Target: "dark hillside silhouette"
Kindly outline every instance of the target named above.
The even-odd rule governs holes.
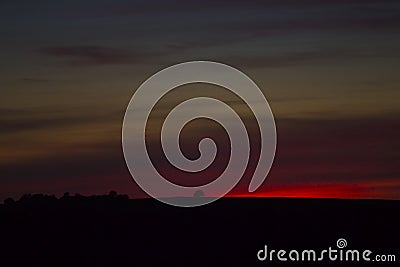
[[[398,255],[396,260],[400,261],[400,219],[397,214],[400,207],[400,201],[316,199],[269,199],[223,198],[209,205],[196,208],[179,208],[165,205],[153,199],[130,199],[125,195],[120,195],[113,191],[106,195],[98,196],[87,196],[65,194],[60,198],[44,195],[25,195],[17,201],[8,198],[0,208],[0,231],[1,243],[0,266],[299,266],[295,263],[272,262],[259,262],[256,257],[257,251],[266,245],[276,249],[321,249],[336,246],[336,242],[340,237],[347,240],[349,248],[370,249],[377,253],[389,253]],[[399,266],[394,263],[367,264],[322,262],[317,264],[303,264],[305,266]]]

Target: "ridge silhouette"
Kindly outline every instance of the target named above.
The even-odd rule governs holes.
[[[400,201],[378,200],[300,199],[258,198],[224,198],[205,206],[194,208],[179,208],[166,205],[152,199],[131,199],[127,196],[113,191],[105,195],[86,196],[65,194],[58,198],[52,195],[36,194],[26,194],[16,201],[8,197],[0,207],[0,266],[267,266],[397,266],[398,262],[375,265],[371,263],[339,262],[300,263],[290,262],[258,262],[256,253],[266,245],[274,249],[311,249],[320,250],[336,246],[336,240],[343,238],[347,240],[349,249],[369,249],[376,253],[395,254],[399,262],[400,234],[400,219],[397,215],[400,205]]]

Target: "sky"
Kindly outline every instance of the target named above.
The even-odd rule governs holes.
[[[11,197],[19,198],[24,193],[41,193],[61,195],[65,192],[85,194],[101,194],[113,190],[135,197],[147,196],[134,182],[125,165],[121,145],[121,129],[125,110],[135,90],[150,76],[166,67],[186,61],[207,60],[224,63],[243,71],[257,83],[268,100],[276,121],[278,140],[275,162],[267,179],[257,191],[250,194],[247,189],[257,158],[256,151],[252,154],[248,169],[240,183],[229,195],[234,196],[323,197],[400,199],[400,116],[400,77],[400,2],[393,0],[342,0],[224,1],[64,1],[2,0],[0,5],[0,199]],[[150,150],[157,154],[157,125],[172,105],[195,95],[212,95],[219,97],[244,114],[253,130],[251,119],[240,101],[217,86],[189,85],[190,89],[170,94],[154,116],[154,126],[150,127]],[[217,177],[225,165],[228,145],[220,143],[219,156],[207,173],[196,174],[190,179],[167,164],[162,155],[156,156],[160,171],[176,182],[189,185],[203,183]],[[207,135],[226,141],[223,130],[211,122],[199,121],[182,132],[183,151],[196,158],[198,140]]]

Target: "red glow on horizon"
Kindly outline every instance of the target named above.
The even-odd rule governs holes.
[[[399,199],[400,196],[394,196],[390,194],[383,194],[386,192],[390,192],[389,187],[399,187],[400,183],[392,181],[378,183],[348,184],[328,184],[306,185],[286,185],[272,186],[262,191],[251,193],[247,192],[243,193],[231,193],[226,196],[229,197],[260,197],[299,198],[326,198],[349,199]]]

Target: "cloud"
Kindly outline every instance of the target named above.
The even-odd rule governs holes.
[[[164,53],[160,51],[149,48],[137,48],[129,50],[104,46],[57,46],[55,47],[50,47],[40,48],[38,51],[42,54],[65,59],[64,64],[70,66],[85,66],[106,65],[129,64],[134,64],[150,62]]]
[[[171,12],[175,13],[188,12],[195,12],[211,10],[228,12],[232,10],[260,9],[283,8],[293,8],[297,9],[306,8],[317,8],[346,5],[347,6],[373,4],[386,4],[397,3],[397,0],[334,0],[330,1],[320,0],[305,0],[301,1],[295,0],[262,0],[250,1],[236,0],[214,1],[210,0],[191,2],[180,0],[176,0],[172,1],[144,1],[139,3],[135,2],[127,2],[116,5],[114,3],[105,3],[99,6],[95,10],[96,13],[104,15],[119,15],[159,13]]]
[[[25,82],[31,82],[35,83],[50,82],[55,80],[46,79],[38,78],[22,78],[21,80]]]
[[[399,196],[399,187],[389,187],[399,178],[398,164],[399,132],[400,132],[398,115],[391,118],[373,118],[341,120],[283,119],[277,119],[278,143],[276,159],[270,174],[264,185],[260,188],[261,192],[272,190],[272,195],[287,192],[287,188],[291,189],[290,194],[297,195],[311,186],[311,190],[318,190],[317,185],[336,184],[357,185],[364,190],[372,190],[376,187],[380,190],[375,196]],[[68,190],[88,194],[115,189],[125,192],[130,191],[137,196],[141,191],[132,181],[125,167],[120,145],[120,133],[112,138],[93,143],[86,140],[86,144],[81,142],[75,145],[79,150],[74,149],[71,144],[66,148],[46,158],[20,161],[11,165],[1,166],[0,186],[4,189],[2,197],[7,197],[6,192],[15,192],[15,197],[25,192],[54,192],[61,193]],[[252,171],[248,171],[232,194],[242,194],[246,192]],[[350,193],[339,188],[327,188],[321,195],[332,193],[337,189],[337,193]],[[181,177],[175,177],[174,181],[184,181],[189,178],[186,174]],[[223,165],[223,159],[210,175],[219,173],[218,168]],[[370,196],[359,191],[358,197]],[[184,147],[184,151],[196,149]],[[193,139],[194,135],[189,135],[189,140]],[[387,184],[387,188],[382,187],[383,183]],[[283,189],[278,192],[273,190]]]
[[[129,2],[118,4],[105,4],[96,8],[96,12],[103,16],[120,16],[138,14],[159,15],[169,13],[175,14],[178,18],[183,14],[192,13],[196,16],[200,12],[210,13],[210,19],[205,21],[201,20],[202,28],[207,27],[208,31],[220,30],[229,31],[244,31],[261,34],[268,34],[297,33],[301,31],[314,31],[335,30],[356,31],[363,30],[368,31],[400,29],[400,7],[397,0],[335,0],[331,1],[317,0],[307,0],[303,1],[293,0],[278,1],[274,0],[248,2],[240,0],[226,1],[208,1],[189,2],[183,1],[158,1],[137,3]],[[218,12],[225,15],[226,19],[215,19]],[[252,11],[251,16],[240,16],[248,11]],[[187,23],[191,25],[195,20]]]
[[[336,16],[328,16],[328,9],[321,13],[326,13],[327,17],[308,17],[304,18],[295,16],[291,18],[275,19],[267,17],[265,18],[237,22],[226,25],[227,29],[232,28],[251,31],[258,34],[275,33],[275,34],[290,33],[294,34],[300,31],[328,31],[337,30],[346,31],[363,30],[368,31],[400,29],[400,15],[398,14],[377,15],[373,9],[365,14],[361,14],[353,10],[346,14],[343,18],[341,13]]]
[[[43,48],[39,49],[40,53],[58,58],[64,58],[63,65],[75,67],[86,66],[116,65],[125,64],[171,64],[177,60],[171,60],[185,51],[214,46],[230,45],[244,41],[241,35],[240,38],[232,37],[215,38],[206,40],[197,40],[177,42],[172,44],[166,45],[161,49],[144,49],[124,50],[115,48],[98,46],[68,46]],[[344,60],[350,61],[355,59],[378,58],[399,58],[400,54],[389,50],[383,50],[379,49],[373,50],[342,48],[328,48],[316,50],[303,51],[283,52],[276,54],[266,55],[261,52],[258,56],[243,56],[235,54],[228,54],[224,56],[215,57],[214,60],[234,65],[244,65],[250,67],[280,67],[296,65],[318,63],[327,61]],[[33,79],[26,78],[25,81],[36,82],[45,82],[51,80]],[[256,38],[255,36],[249,36],[246,41]]]
[[[2,126],[0,129],[0,135],[9,133],[16,134],[20,132],[28,132],[34,130],[40,130],[44,131],[61,127],[68,127],[76,125],[92,123],[107,122],[114,119],[120,119],[123,115],[118,112],[103,112],[98,114],[85,112],[85,115],[77,112],[67,112],[53,108],[26,108],[24,109],[0,109],[0,123]]]
[[[347,61],[351,61],[355,59],[376,58],[381,58],[386,57],[395,58],[400,56],[389,51],[383,51],[379,50],[370,52],[368,51],[357,50],[348,48],[344,49],[337,48],[339,49],[325,49],[310,51],[292,52],[288,52],[284,54],[270,55],[262,55],[255,57],[249,57],[233,55],[219,58],[220,61],[230,64],[251,67],[282,67],[295,65],[299,65],[319,63],[327,61],[343,60]]]

